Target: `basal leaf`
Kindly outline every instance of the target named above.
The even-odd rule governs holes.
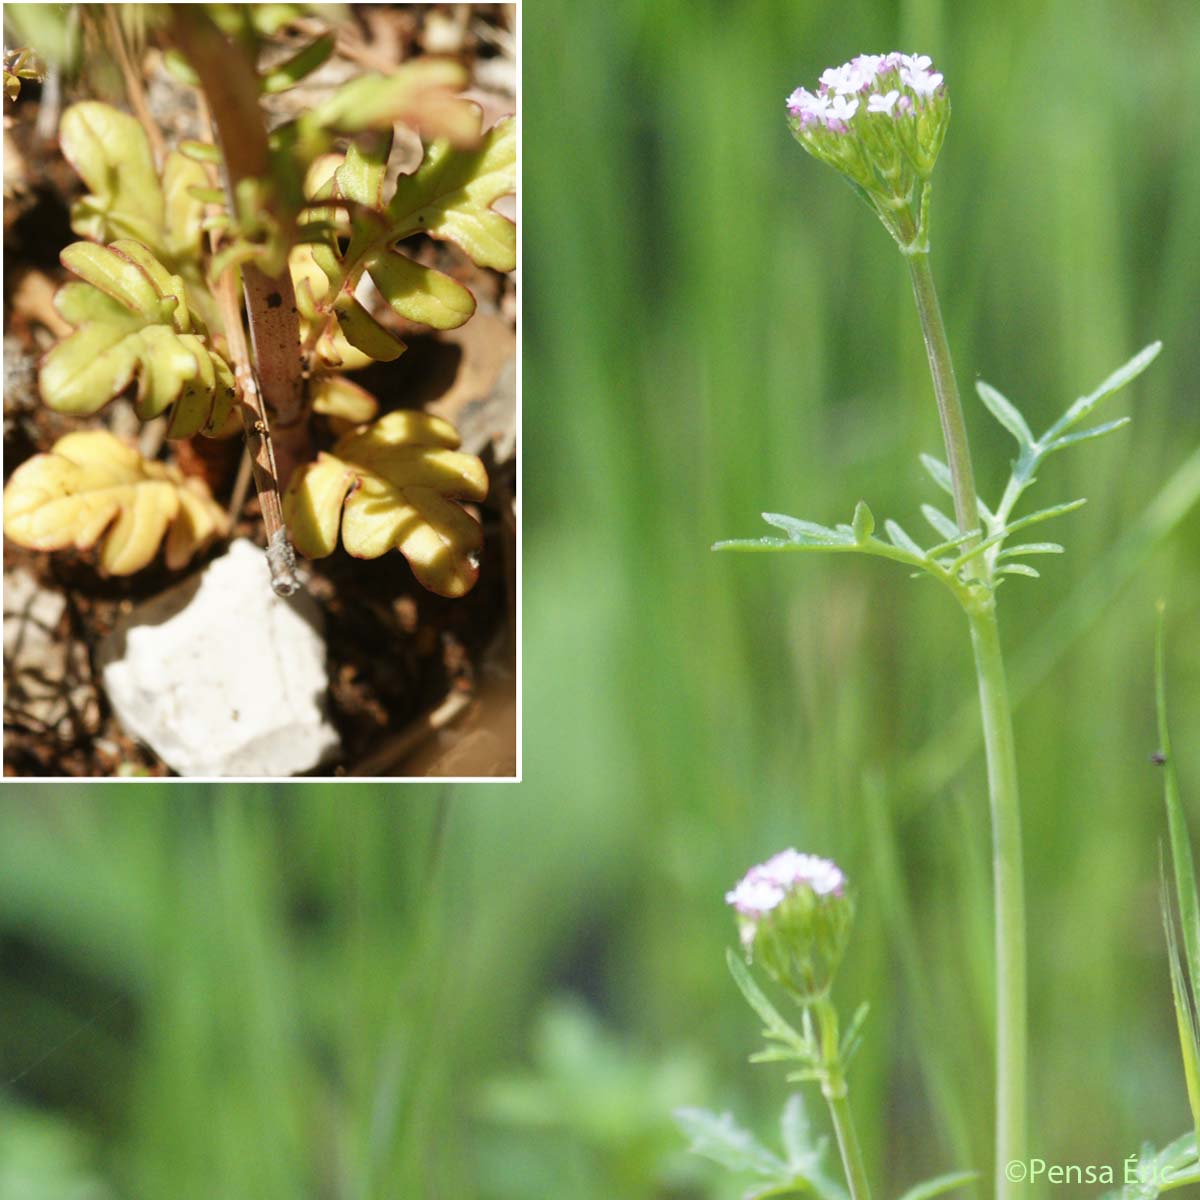
[[[227,532],[227,518],[200,480],[186,479],[172,466],[143,459],[139,453],[105,431],[71,432],[56,443],[50,453],[36,455],[15,470],[4,490],[4,534],[17,544],[46,552],[70,547],[86,551],[101,541],[100,568],[110,575],[128,575],[148,565],[166,536],[166,566],[177,570],[210,540]]]
[[[146,133],[137,119],[98,101],[85,101],[68,107],[60,122],[61,150],[90,191],[72,206],[72,228],[82,236],[101,244],[124,238],[138,240],[173,269],[199,261],[204,204],[194,193],[210,183],[205,167],[177,150],[166,155],[161,182]]]
[[[310,388],[313,411],[351,425],[365,424],[375,418],[378,410],[378,402],[369,392],[341,376],[335,374],[321,376],[314,380]]]
[[[166,156],[161,184],[164,208],[162,245],[169,260],[175,263],[199,260],[202,250],[204,202],[197,193],[208,186],[209,177],[202,163],[179,152],[172,152]]]
[[[302,342],[309,343],[314,327],[319,327],[321,331],[315,338],[315,353],[320,364],[340,371],[355,370],[368,366],[374,360],[367,354],[353,346],[346,338],[337,322],[323,304],[329,290],[329,280],[315,258],[313,246],[300,245],[293,248],[289,256],[289,262],[300,318],[300,330]]]
[[[107,247],[77,242],[62,252],[63,264],[87,281],[65,284],[55,299],[59,313],[77,330],[55,346],[42,361],[38,381],[46,405],[60,412],[91,414],[137,382],[136,412],[145,421],[176,405],[167,435],[178,438],[217,430],[224,424],[234,403],[234,378],[228,364],[206,344],[205,331],[188,309],[182,280],[165,269],[140,243],[120,240]]]
[[[401,176],[387,211],[394,240],[420,232],[455,242],[477,265],[507,272],[515,267],[515,225],[490,208],[498,198],[516,189],[516,122],[506,117],[484,135],[477,149],[468,151],[456,150],[444,139],[430,146],[420,167],[411,175]]]
[[[751,1173],[768,1177],[780,1176],[786,1173],[787,1165],[764,1146],[747,1130],[739,1126],[730,1112],[718,1114],[700,1108],[679,1108],[674,1114],[677,1123],[690,1140],[689,1151],[734,1171]]]
[[[366,269],[384,298],[396,313],[411,321],[439,329],[451,329],[460,326],[473,315],[476,306],[474,298],[468,290],[443,273],[417,263],[392,250],[371,258]]]
[[[378,361],[392,361],[400,356],[406,348],[405,343],[377,321],[352,292],[343,292],[338,294],[332,307],[342,332],[349,344],[372,359]]]
[[[490,207],[495,201],[515,188],[515,126],[509,119],[479,137],[475,113],[476,144],[464,150],[443,137],[429,146],[416,172],[400,177],[389,201],[385,195],[386,168],[391,144],[390,132],[375,132],[354,142],[329,178],[328,158],[311,168],[305,184],[312,201],[343,200],[350,219],[348,243],[339,251],[332,239],[311,249],[310,258],[325,274],[326,286],[310,283],[314,319],[333,312],[348,343],[375,359],[395,358],[404,344],[375,320],[358,298],[359,283],[365,272],[393,311],[406,320],[440,329],[458,328],[475,312],[475,300],[469,291],[450,276],[411,259],[397,250],[396,244],[419,233],[454,242],[479,265],[505,271],[515,267],[515,225]],[[334,205],[309,211],[314,220],[338,220],[339,208]]]
[[[459,436],[446,421],[421,413],[397,410],[363,430],[345,435],[328,454],[294,472],[284,499],[284,514],[297,550],[309,557],[325,557],[336,547],[339,528],[346,551],[357,558],[376,558],[394,547],[405,556],[420,584],[439,594],[456,598],[468,592],[478,577],[477,557],[483,545],[481,526],[454,500],[483,500],[489,485],[481,460],[458,451]]]
[[[60,124],[60,149],[91,192],[72,207],[72,228],[80,235],[102,243],[121,237],[132,237],[148,243],[158,242],[163,226],[163,197],[149,142],[142,126],[135,118],[99,101],[86,101],[72,105],[63,114]]]

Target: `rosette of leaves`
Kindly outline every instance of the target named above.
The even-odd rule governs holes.
[[[297,273],[297,301],[303,320],[321,329],[334,317],[348,344],[376,361],[391,361],[404,351],[404,342],[379,322],[357,297],[365,273],[397,316],[440,330],[462,326],[475,312],[475,300],[469,290],[444,273],[418,263],[396,248],[398,243],[419,233],[454,243],[479,266],[507,272],[516,266],[515,225],[492,208],[494,202],[515,189],[516,145],[514,121],[505,118],[467,148],[441,136],[427,147],[421,164],[413,173],[399,177],[390,197],[386,195],[386,172],[392,141],[391,130],[365,135],[351,144],[343,160],[316,191],[316,200],[343,201],[350,220],[343,249],[333,237],[312,246],[311,257],[325,277],[321,280],[310,271]],[[336,208],[315,213],[320,218],[336,215]]]
[[[214,435],[226,424],[235,403],[234,376],[226,361],[209,346],[204,325],[190,309],[182,278],[171,274],[143,243],[123,238],[107,246],[76,242],[61,253],[61,262],[84,282],[69,282],[56,294],[55,307],[76,331],[55,346],[42,360],[38,382],[44,402],[56,411],[79,415],[94,413],[137,381],[136,410],[140,420],[150,420],[174,405],[167,436],[180,439],[201,432]]]
[[[179,569],[214,538],[228,532],[228,520],[201,480],[186,478],[173,466],[144,459],[139,453],[105,430],[68,433],[47,453],[35,455],[15,470],[4,490],[4,534],[14,542],[27,548],[50,552],[71,547],[86,551],[101,542],[100,567],[106,574],[127,576],[151,563],[165,537],[165,561],[169,569]]]
[[[477,559],[483,544],[481,525],[455,500],[483,501],[489,488],[486,472],[478,457],[459,452],[460,437],[448,422],[418,411],[395,411],[366,427],[343,436],[330,452],[294,472],[283,501],[284,516],[297,550],[310,558],[325,557],[336,548],[339,528],[347,552],[358,558],[377,558],[395,546],[407,559],[419,583],[444,597],[458,597],[470,590],[478,576]]]

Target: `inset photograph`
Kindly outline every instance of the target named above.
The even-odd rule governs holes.
[[[4,776],[94,779],[519,778],[519,618],[518,32],[515,5],[6,5],[4,12]]]

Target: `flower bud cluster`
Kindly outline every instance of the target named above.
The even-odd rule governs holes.
[[[828,991],[845,949],[853,915],[853,907],[842,871],[830,860],[787,849],[749,870],[743,879],[724,898],[737,911],[741,941],[746,953],[805,1004],[821,999]]]
[[[929,56],[894,53],[858,56],[843,65],[824,70],[815,93],[799,87],[787,98],[788,124],[794,136],[811,154],[842,172],[863,192],[903,247],[914,241],[924,221],[925,190],[946,133],[951,107],[942,74],[935,70]]]

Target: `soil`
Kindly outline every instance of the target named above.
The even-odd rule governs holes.
[[[486,535],[479,583],[462,599],[446,600],[422,589],[398,552],[370,561],[351,559],[340,546],[329,558],[304,564],[305,586],[325,611],[330,685],[327,708],[343,742],[340,756],[313,773],[318,776],[513,776],[516,772],[516,523],[515,394],[516,302],[513,277],[476,267],[455,248],[419,237],[400,248],[452,275],[476,294],[479,314],[460,329],[443,335],[391,319],[410,347],[398,360],[349,375],[389,409],[426,407],[459,424],[466,449],[483,457],[492,485],[477,513]],[[165,443],[152,427],[140,428],[127,401],[119,400],[85,422],[61,416],[41,405],[36,386],[37,361],[63,332],[49,301],[66,276],[57,255],[72,240],[69,209],[82,187],[53,144],[40,136],[54,89],[27,82],[17,102],[4,101],[6,129],[4,302],[5,330],[4,477],[71,429],[104,427],[209,483],[218,502],[229,507],[237,487],[242,440]],[[223,551],[223,542],[176,573],[160,561],[131,577],[103,577],[91,552],[31,552],[5,541],[4,573],[29,572],[39,589],[66,600],[48,638],[62,651],[28,677],[14,674],[5,642],[4,775],[11,777],[157,778],[171,774],[154,753],[124,733],[108,706],[95,665],[97,646],[123,611],[173,585]],[[459,57],[471,67],[486,126],[515,107],[514,15],[508,6],[376,5],[353,8],[334,57],[343,78],[355,71],[383,68],[427,47]],[[155,112],[172,142],[170,83],[151,36],[142,62]],[[266,545],[253,487],[235,514],[233,533]],[[61,78],[61,105],[93,97],[127,108],[120,95],[97,95],[96,80]],[[181,136],[193,136],[194,105],[179,99]],[[318,417],[317,442],[327,448],[336,436]]]

